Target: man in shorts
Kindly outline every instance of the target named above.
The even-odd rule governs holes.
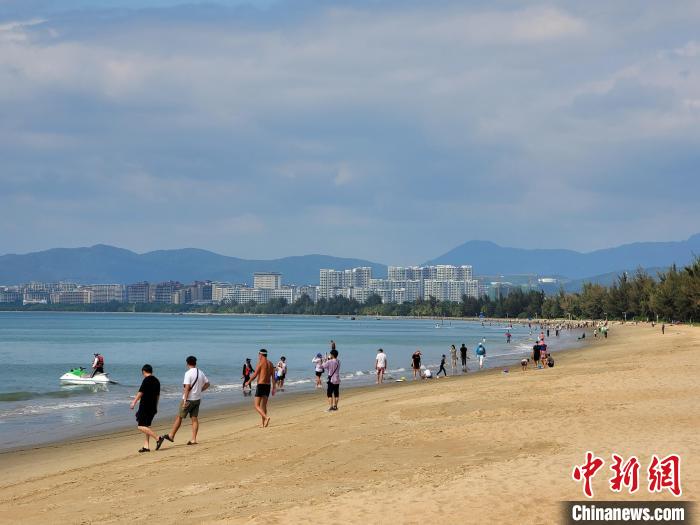
[[[327,395],[329,406],[328,410],[329,412],[338,410],[339,393],[340,385],[340,363],[337,358],[338,354],[337,350],[331,350],[329,359],[323,364],[324,370],[328,373],[327,390]]]
[[[422,354],[421,354],[420,350],[416,350],[412,355],[412,364],[411,364],[413,372],[413,379],[415,380],[420,377],[421,377],[420,373],[421,367],[421,358]]]
[[[387,367],[387,357],[381,348],[378,351],[375,361],[375,366],[377,378],[376,380],[377,384],[383,383],[384,377],[385,372]]]
[[[171,432],[159,437],[157,443],[156,450],[159,450],[165,439],[173,443],[176,434],[180,427],[183,420],[189,416],[191,420],[192,430],[191,440],[187,442],[187,445],[194,445],[198,444],[197,437],[199,426],[198,417],[202,393],[211,386],[204,372],[197,368],[197,360],[195,356],[188,356],[186,359],[187,370],[184,376],[183,383],[183,393],[178,414],[175,419]]]
[[[151,364],[145,364],[142,368],[142,372],[143,380],[138,392],[134,398],[130,405],[132,411],[139,402],[139,408],[136,414],[137,426],[138,430],[145,435],[144,445],[139,451],[139,453],[150,452],[150,438],[153,438],[157,443],[159,438],[157,434],[150,428],[153,420],[156,415],[160,392],[160,382],[153,374],[153,370]]]
[[[257,379],[254,401],[254,407],[261,417],[261,425],[263,428],[268,427],[270,420],[267,411],[267,407],[269,396],[275,394],[274,369],[274,365],[268,359],[266,349],[260,349],[258,356],[258,362],[255,371],[248,381],[249,386],[253,380]]]

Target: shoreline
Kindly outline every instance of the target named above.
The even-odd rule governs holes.
[[[520,371],[518,366],[504,375],[497,368],[469,376],[349,389],[341,390],[340,411],[328,414],[322,392],[301,393],[271,400],[271,426],[264,430],[250,405],[203,414],[198,447],[183,446],[190,434],[187,422],[175,441],[156,453],[136,454],[141,438],[135,428],[80,442],[63,443],[0,455],[4,475],[0,485],[0,522],[122,522],[187,519],[199,523],[296,523],[331,514],[340,523],[374,523],[380,518],[398,523],[418,523],[428,516],[442,523],[463,515],[468,504],[467,522],[548,523],[559,521],[559,501],[582,500],[581,485],[571,480],[571,468],[583,461],[587,449],[609,459],[612,452],[638,456],[644,467],[652,454],[679,453],[683,460],[683,500],[694,500],[700,490],[698,382],[700,330],[690,327],[670,327],[664,336],[648,327],[618,326],[607,340],[588,341],[582,349],[558,352],[554,369]],[[643,482],[638,495],[611,493],[606,474],[594,479],[595,500],[645,500],[678,501],[666,493],[648,494]],[[545,494],[532,494],[532,487],[544,487]],[[154,429],[160,432],[170,422],[168,418]],[[502,501],[518,501],[518,505],[503,505]]]
[[[136,425],[123,423],[108,430],[93,432],[88,431],[68,437],[59,438],[55,440],[27,446],[15,446],[0,450],[0,459],[6,455],[19,452],[37,451],[46,448],[55,448],[63,446],[107,440],[120,435],[133,434]],[[226,414],[244,409],[252,409],[253,397],[241,398],[237,401],[216,401],[213,408],[204,410],[200,419],[204,421],[209,419],[218,420]],[[467,373],[460,373],[447,376],[453,381],[467,381],[477,375],[500,374],[504,366],[520,371],[520,357],[515,357],[513,361],[486,367],[482,370],[472,369]],[[388,389],[414,383],[420,383],[421,380],[413,381],[410,377],[411,371],[407,369],[403,373],[407,374],[405,381],[388,380],[381,386],[375,383],[354,385],[342,387],[344,392],[370,392],[379,388]],[[278,394],[271,398],[271,403],[277,404],[282,403],[292,404],[296,402],[303,402],[306,398],[315,397],[325,392],[325,386],[317,390],[305,390],[286,392],[282,395]],[[581,352],[596,344],[596,339],[588,337],[585,342],[578,341],[579,345],[550,352],[558,361],[560,354],[567,354]],[[168,422],[174,416],[174,412],[165,417],[165,413],[159,411],[158,415],[162,420],[155,423],[153,428],[163,426],[163,431],[167,430]],[[428,381],[436,382],[438,378],[434,378]],[[573,339],[570,343],[578,342]],[[444,381],[446,377],[439,380]]]

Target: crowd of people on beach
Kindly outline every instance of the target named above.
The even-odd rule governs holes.
[[[141,371],[143,378],[139,391],[131,402],[132,410],[138,405],[136,416],[138,430],[144,434],[144,443],[139,453],[150,452],[150,439],[154,440],[156,450],[160,449],[166,441],[174,443],[176,435],[185,419],[189,417],[191,421],[191,436],[186,445],[198,445],[199,415],[202,395],[211,385],[206,375],[197,365],[197,357],[189,356],[185,359],[186,371],[183,380],[182,398],[170,432],[158,436],[150,427],[157,412],[160,395],[160,382],[155,376],[151,364],[144,364]],[[283,391],[287,374],[287,359],[282,355],[276,365],[268,358],[268,351],[264,348],[259,350],[257,363],[254,367],[251,358],[246,358],[242,368],[242,386],[243,396],[254,396],[254,410],[260,415],[262,428],[268,428],[270,421],[268,406],[269,398],[279,391]],[[554,360],[545,341],[553,329],[556,338],[565,330],[593,328],[594,335],[607,338],[608,325],[607,321],[598,323],[585,322],[548,324],[539,323],[540,333],[535,342],[530,356],[521,358],[521,367],[524,372],[531,366],[540,370],[554,367]],[[341,365],[335,341],[331,340],[329,353],[317,353],[311,360],[314,371],[316,389],[323,389],[323,376],[326,375],[327,412],[337,412],[340,395]],[[468,362],[471,358],[466,344],[462,343],[459,349],[453,343],[449,349],[449,361],[447,354],[442,354],[438,370],[434,377],[430,367],[423,364],[423,355],[420,348],[413,352],[409,360],[414,380],[426,380],[448,376],[447,366],[449,362],[450,374],[456,374],[461,363],[461,373],[469,373]],[[386,352],[380,347],[375,357],[374,366],[377,384],[383,384],[387,378],[389,360]],[[474,357],[480,370],[484,368],[486,360],[486,340],[484,337],[474,348]],[[513,322],[504,323],[506,344],[511,343]],[[104,370],[104,359],[102,355],[95,354],[93,369]],[[536,326],[527,321],[530,335]],[[397,382],[404,382],[406,377],[392,378]],[[585,337],[585,332],[578,339]]]

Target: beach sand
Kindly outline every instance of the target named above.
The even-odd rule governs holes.
[[[207,413],[204,400],[199,446],[188,447],[189,423],[180,431],[175,446],[167,443],[161,452],[137,455],[142,439],[137,429],[38,449],[0,454],[0,523],[102,523],[125,522],[232,523],[560,523],[560,501],[584,499],[580,484],[571,480],[572,467],[583,462],[587,449],[606,459],[606,465],[593,482],[597,500],[675,500],[668,493],[649,495],[646,489],[646,470],[651,454],[679,453],[682,458],[683,500],[696,499],[700,488],[700,380],[700,328],[669,327],[663,337],[658,326],[613,326],[609,339],[593,341],[585,348],[558,355],[554,369],[521,371],[515,362],[507,375],[497,371],[430,381],[345,390],[337,413],[325,413],[326,399],[321,393],[274,397],[271,402],[271,428],[258,429],[259,418],[248,408]],[[612,494],[608,487],[610,453],[639,456],[641,463],[641,490],[633,496]],[[155,428],[164,433],[173,414],[159,414]]]

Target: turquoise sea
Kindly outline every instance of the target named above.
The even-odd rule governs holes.
[[[328,317],[267,316],[227,316],[205,315],[1,312],[0,322],[0,450],[18,448],[125,427],[136,423],[129,404],[141,381],[140,367],[145,363],[152,364],[163,388],[160,410],[154,424],[172,420],[181,391],[185,356],[192,354],[198,357],[200,367],[209,377],[213,387],[203,401],[203,416],[207,408],[250,401],[240,392],[241,368],[246,356],[255,360],[259,348],[267,348],[274,363],[285,354],[289,367],[285,394],[312,389],[314,372],[311,360],[317,352],[328,352],[330,339],[336,340],[342,366],[343,389],[374,382],[373,367],[377,348],[382,347],[388,355],[390,377],[395,379],[410,375],[410,356],[417,347],[423,351],[425,364],[436,372],[442,353],[449,355],[449,345],[467,343],[472,358],[470,369],[474,369],[474,346],[485,337],[487,344],[487,367],[510,366],[515,370],[520,358],[529,353],[539,330],[533,326],[532,336],[527,326],[513,325],[513,343],[505,344],[505,325],[465,321]],[[89,368],[94,352],[101,352],[106,358],[106,370],[119,384],[106,387],[72,387],[59,385],[59,377],[75,365]],[[554,351],[578,346],[574,333],[566,333],[555,339],[553,331],[547,343]]]

